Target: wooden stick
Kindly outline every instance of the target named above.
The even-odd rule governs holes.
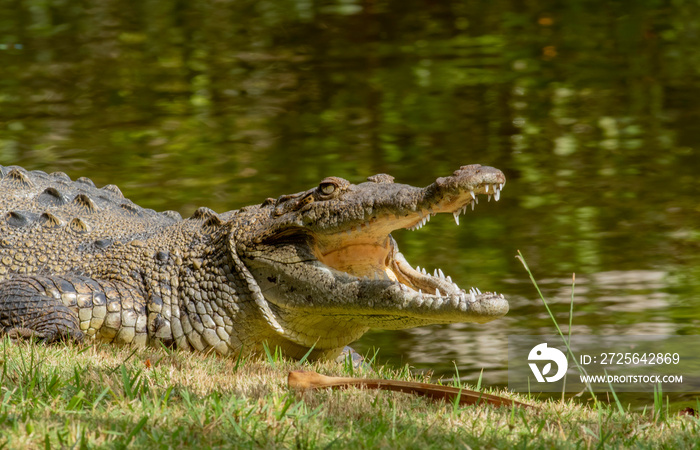
[[[471,390],[425,383],[404,381],[398,381],[382,379],[370,379],[343,377],[329,377],[310,371],[290,371],[288,378],[288,386],[297,389],[307,389],[331,387],[336,388],[353,386],[362,388],[390,390],[419,395],[452,402],[458,397],[460,405],[469,405],[483,403],[499,406],[517,406],[527,408],[533,406],[503,397]]]

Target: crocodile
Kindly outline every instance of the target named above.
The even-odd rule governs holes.
[[[492,321],[508,312],[508,302],[502,294],[462,289],[439,269],[432,274],[408,263],[390,233],[398,229],[418,230],[437,213],[452,213],[456,221],[479,201],[477,195],[499,198],[506,177],[497,169],[476,164],[465,166],[423,188],[396,183],[391,175],[377,174],[356,185],[340,177],[326,177],[314,188],[220,214],[202,206],[187,220],[174,211],[158,212],[135,205],[114,184],[99,188],[87,177],[72,179],[63,172],[29,171],[17,166],[0,167],[0,332],[16,339],[33,338],[45,341],[93,339],[136,346],[161,345],[226,355],[262,351],[266,345],[280,348],[288,357],[332,358],[370,329],[401,329],[436,324]]]

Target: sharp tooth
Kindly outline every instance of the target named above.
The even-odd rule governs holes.
[[[491,197],[493,196],[489,195],[488,196],[488,201],[490,202],[491,201]]]
[[[439,289],[436,288],[436,295],[437,297],[441,297],[442,296],[439,290]]]
[[[455,212],[454,211],[453,216],[455,221],[458,226],[459,224],[459,211]]]
[[[420,288],[418,292],[419,296],[422,296],[422,291]]]
[[[416,266],[416,269],[415,269],[417,272],[421,272],[421,270],[420,266]]]
[[[475,291],[480,295],[482,295],[482,293],[479,289],[475,287]]]
[[[476,300],[475,295],[473,291],[470,291],[471,301],[471,302],[475,302]]]
[[[434,271],[433,276],[435,277],[439,276],[438,275],[437,269],[434,269]]]
[[[471,203],[471,208],[473,212],[475,205],[475,200],[472,200]]]
[[[430,221],[430,220],[432,216],[431,215],[427,215],[425,220],[426,222]]]
[[[500,197],[500,191],[497,191],[494,196],[495,200],[498,201],[499,201]]]
[[[438,268],[438,273],[440,277],[440,278],[444,279],[445,278],[444,274],[442,270]]]
[[[448,276],[447,275],[446,280],[452,283],[452,280],[450,276]]]
[[[474,192],[470,190],[470,194],[472,198],[473,199],[477,198],[476,197]]]
[[[489,185],[487,184],[486,183],[485,188],[486,193],[490,192],[489,191]]]
[[[422,274],[427,275],[426,269],[424,268],[422,268]]]
[[[477,205],[479,203],[479,199],[477,196],[474,200]]]

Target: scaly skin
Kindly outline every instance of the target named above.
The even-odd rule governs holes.
[[[99,190],[85,177],[72,181],[63,173],[28,172],[18,167],[0,167],[0,330],[14,336],[34,336],[50,341],[64,337],[79,340],[86,336],[117,343],[143,345],[158,341],[184,349],[213,350],[223,354],[262,350],[263,341],[298,359],[313,347],[311,357],[333,357],[370,328],[401,329],[437,323],[486,322],[505,315],[509,305],[502,295],[472,289],[467,293],[439,271],[434,277],[415,269],[404,259],[389,232],[401,228],[418,229],[436,213],[452,213],[456,219],[481,194],[498,196],[506,178],[498,169],[470,164],[422,189],[395,183],[389,175],[379,174],[356,186],[341,178],[328,177],[313,189],[219,215],[203,207],[185,221],[175,212],[158,213],[135,206],[112,184]]]

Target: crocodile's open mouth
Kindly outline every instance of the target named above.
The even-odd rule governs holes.
[[[440,297],[445,296],[464,297],[473,301],[477,295],[482,295],[478,288],[471,288],[468,292],[461,288],[439,269],[435,269],[432,275],[418,266],[414,267],[404,258],[390,232],[402,228],[413,230],[419,229],[429,221],[431,217],[439,213],[452,213],[458,226],[460,215],[478,204],[478,194],[488,195],[488,201],[493,197],[499,199],[504,184],[481,184],[472,190],[452,196],[448,196],[422,210],[410,211],[401,211],[390,214],[378,213],[366,216],[364,221],[327,234],[319,233],[314,236],[314,252],[317,259],[329,268],[351,277],[398,282],[403,286],[416,292]],[[503,296],[493,293],[486,293],[492,296]]]

